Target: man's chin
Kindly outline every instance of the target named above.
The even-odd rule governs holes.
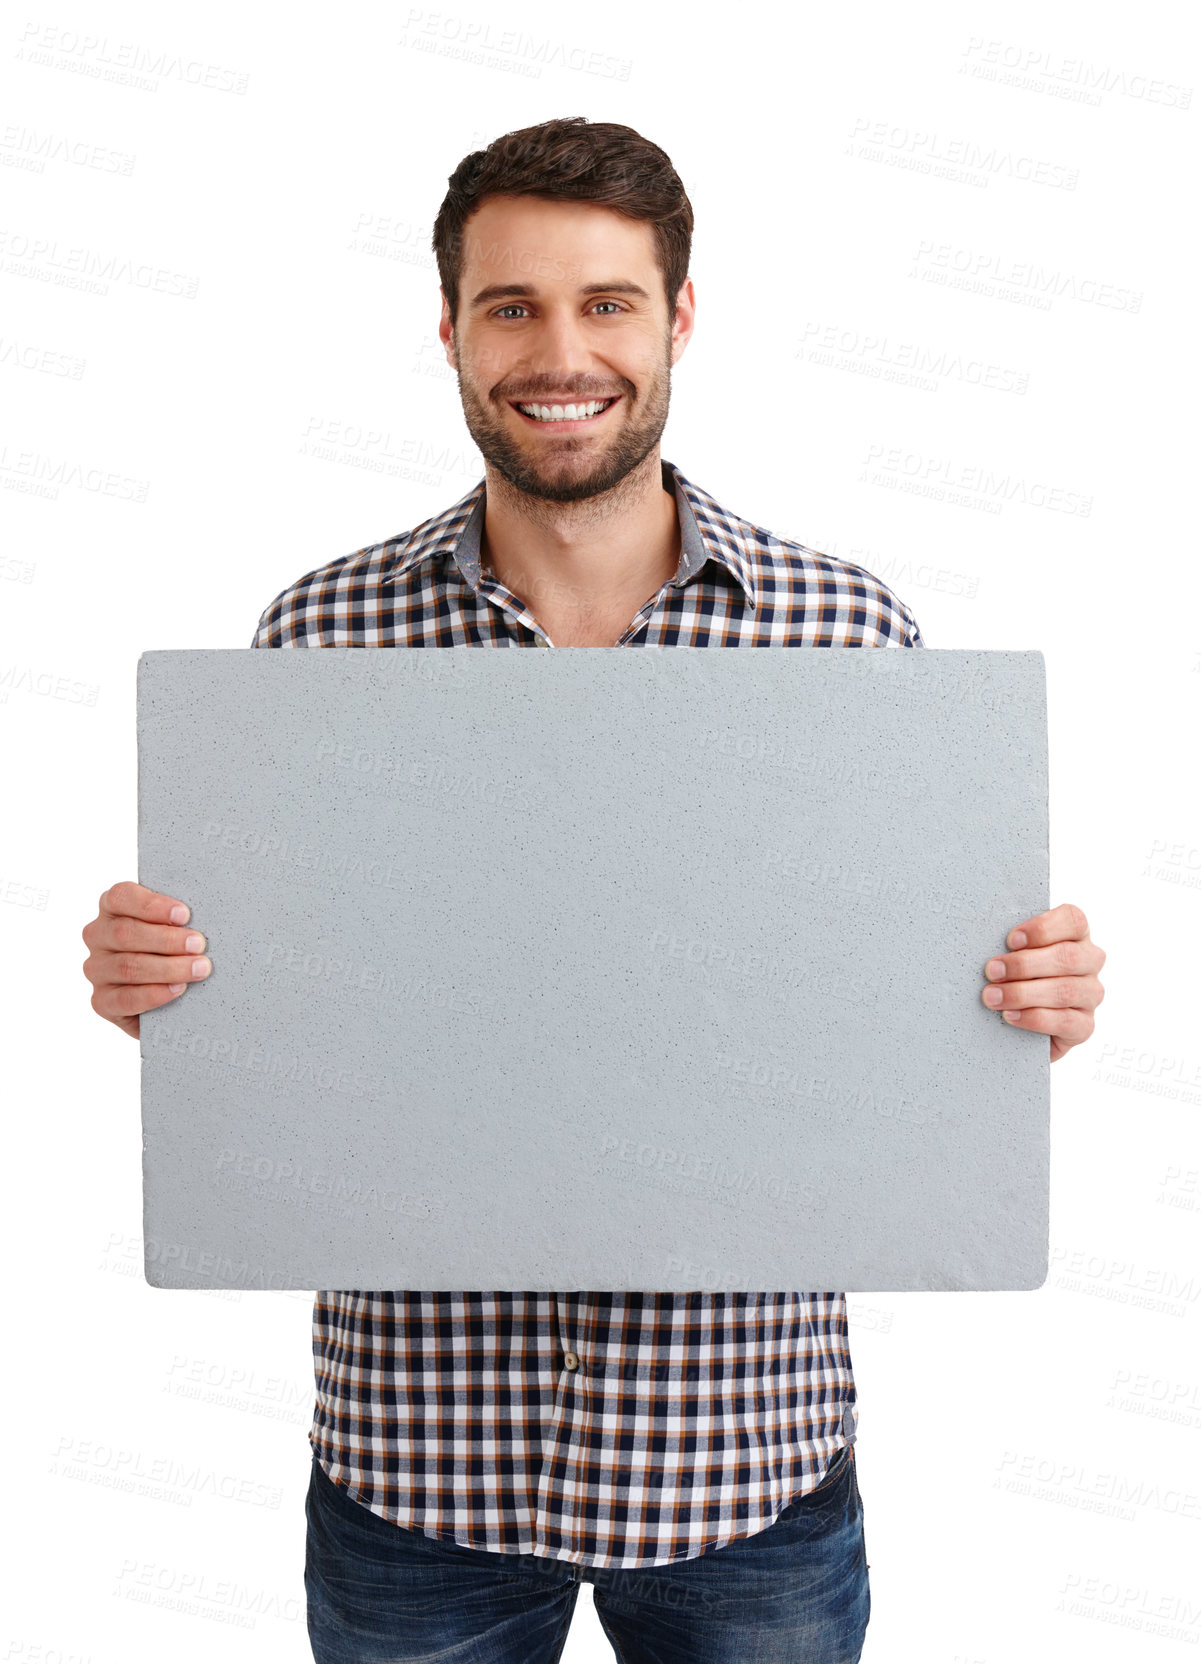
[[[484,460],[515,490],[547,502],[568,503],[588,500],[616,489],[642,463],[658,441],[662,428],[652,434],[645,430],[615,434],[602,445],[594,441],[573,440],[568,435],[546,447],[537,434],[526,444],[510,433],[482,423],[467,425]]]
[[[622,475],[614,476],[608,473],[571,477],[570,471],[533,472],[528,470],[516,475],[505,475],[513,486],[527,495],[547,501],[564,503],[587,500],[611,489],[621,481]]]
[[[487,459],[515,489],[534,497],[553,502],[569,502],[585,500],[611,490],[631,469],[613,461],[598,465],[596,457],[586,457],[580,452],[569,452],[556,459],[544,459],[534,464],[526,457],[517,459],[508,454]]]

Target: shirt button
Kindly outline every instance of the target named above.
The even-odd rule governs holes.
[[[536,638],[536,645],[542,647],[549,647],[550,643],[545,637],[538,635]]]
[[[568,1370],[575,1370],[579,1364],[579,1357],[573,1352],[566,1352],[564,1359],[564,1367]]]

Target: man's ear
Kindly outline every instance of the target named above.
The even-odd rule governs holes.
[[[692,280],[689,276],[679,291],[676,310],[671,329],[671,363],[673,367],[682,356],[691,338],[695,325],[696,300]]]
[[[440,289],[440,293],[442,301],[442,311],[438,328],[439,339],[443,342],[447,361],[451,368],[458,371],[458,367],[453,335],[453,325],[451,319],[449,304],[444,291]]]

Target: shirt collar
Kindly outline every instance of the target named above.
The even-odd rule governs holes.
[[[753,610],[758,603],[750,538],[754,530],[722,508],[709,495],[687,480],[673,464],[662,460],[663,484],[675,494],[681,533],[681,557],[672,585],[678,590],[695,578],[710,558],[724,566],[740,584]],[[453,558],[465,582],[474,590],[480,582],[480,538],[486,505],[485,482],[481,480],[464,498],[443,513],[419,525],[403,541],[381,583],[392,583],[407,573],[420,562],[446,556]]]

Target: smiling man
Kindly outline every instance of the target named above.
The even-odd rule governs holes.
[[[458,375],[466,423],[486,463],[486,512],[480,535],[480,558],[510,592],[527,600],[549,642],[557,646],[615,646],[643,606],[677,575],[682,539],[674,493],[665,489],[658,446],[670,405],[670,373],[692,334],[694,311],[692,282],[683,283],[670,316],[650,226],[593,203],[499,194],[482,202],[471,218],[454,296],[444,293],[440,335]],[[547,275],[514,278],[513,264]]]
[[[309,1633],[318,1664],[426,1658],[557,1664],[581,1580],[592,1582],[601,1626],[625,1664],[747,1664],[748,1659],[850,1664],[859,1658],[871,1604],[855,1456],[856,1408],[844,1295],[838,1292],[710,1293],[319,1291],[312,1320],[316,1376],[306,1569]],[[903,602],[869,572],[793,543],[733,514],[659,455],[672,374],[694,328],[690,203],[666,154],[628,127],[570,118],[508,134],[457,166],[434,230],[443,301],[440,331],[486,475],[462,500],[417,527],[310,571],[281,593],[261,616],[254,647],[921,647],[919,627]],[[1004,953],[980,943],[984,988],[963,987],[963,999],[994,996],[1019,1045],[1048,1044],[1053,1061],[1091,1034],[1104,957],[1076,906],[1015,922]],[[122,882],[107,892],[85,934],[95,1010],[136,1036],[139,1013],[167,1002],[210,968],[183,901]],[[945,1342],[931,1349],[932,1381]]]

